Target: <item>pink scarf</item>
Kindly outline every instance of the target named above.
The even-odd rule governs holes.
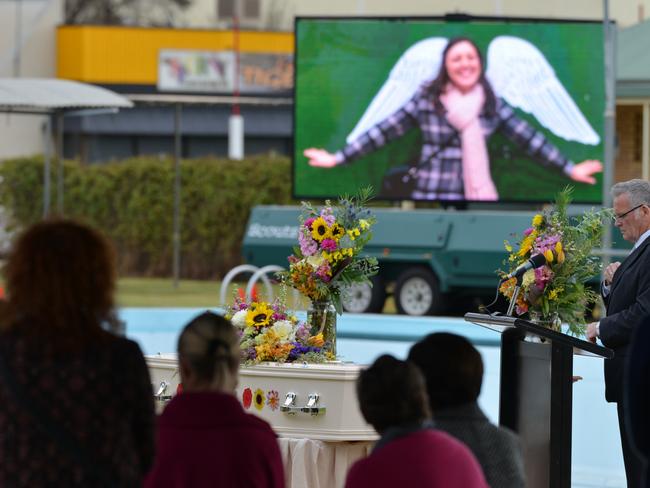
[[[477,83],[470,91],[463,93],[450,83],[440,98],[443,105],[447,110],[446,118],[452,126],[461,133],[461,144],[464,190],[466,200],[473,200],[494,201],[499,198],[496,189],[491,177],[489,160],[485,138],[479,119],[479,115],[484,104],[485,98],[483,87]]]

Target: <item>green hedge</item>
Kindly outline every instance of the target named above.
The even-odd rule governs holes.
[[[173,201],[174,166],[172,161],[155,158],[139,158],[105,164],[88,166],[73,162],[65,162],[64,207],[66,216],[82,219],[102,230],[114,243],[118,253],[119,270],[122,275],[170,276],[172,264]],[[251,206],[258,204],[291,204],[290,161],[283,157],[258,156],[239,161],[220,159],[183,160],[181,166],[182,276],[188,278],[216,278],[241,262],[240,246]],[[43,208],[43,161],[41,157],[7,160],[0,165],[0,202],[9,212],[12,227],[21,228],[41,219]],[[53,169],[51,209],[56,209],[56,175]]]

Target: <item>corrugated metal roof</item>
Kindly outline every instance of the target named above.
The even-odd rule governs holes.
[[[129,108],[134,105],[130,100],[107,89],[79,82],[59,79],[31,78],[0,78],[0,111],[9,112],[18,112],[22,111],[35,112],[51,112],[59,110],[82,109],[122,108]]]

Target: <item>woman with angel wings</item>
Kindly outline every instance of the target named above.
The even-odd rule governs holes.
[[[488,50],[488,70],[484,71],[484,63],[478,47],[469,38],[429,38],[416,43],[404,53],[393,68],[388,78],[346,140],[347,146],[333,154],[323,149],[310,148],[303,151],[312,166],[328,168],[351,162],[401,136],[411,127],[420,126],[423,142],[412,199],[495,201],[498,195],[491,176],[486,138],[498,130],[543,164],[561,171],[574,181],[595,184],[594,174],[603,171],[600,161],[588,160],[577,164],[568,159],[537,130],[516,115],[512,105],[534,115],[542,125],[564,139],[592,145],[598,144],[600,139],[564,88],[541,52],[526,40],[509,36],[499,36],[492,41]]]

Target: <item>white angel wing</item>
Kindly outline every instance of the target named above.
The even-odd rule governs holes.
[[[345,140],[349,143],[353,141],[372,127],[376,125],[401,108],[414,94],[423,82],[434,78],[438,74],[442,53],[448,41],[445,37],[431,37],[418,42],[405,51],[393,67],[386,81],[375,96],[354,128]]]
[[[600,137],[591,126],[557,77],[554,71],[542,53],[531,43],[521,38],[509,36],[499,36],[492,41],[488,50],[486,75],[496,93],[511,105],[535,116],[540,123],[556,135],[565,139],[591,145],[600,143]]]

